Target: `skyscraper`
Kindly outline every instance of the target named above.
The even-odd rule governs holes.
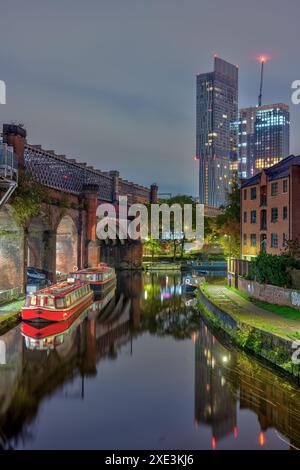
[[[240,178],[249,178],[264,168],[267,168],[277,163],[289,155],[289,128],[290,124],[289,109],[287,104],[278,103],[274,104],[245,108],[240,110],[238,120],[231,125],[236,131],[238,138],[238,150],[237,154],[238,162],[238,172]]]
[[[226,199],[226,193],[230,186],[231,179],[230,166],[230,161],[232,156],[232,152],[235,146],[234,135],[231,131],[230,123],[237,120],[238,112],[238,68],[231,64],[215,56],[214,61],[214,71],[207,73],[197,75],[196,129],[196,154],[199,161],[199,198],[201,203],[217,207],[225,203]]]

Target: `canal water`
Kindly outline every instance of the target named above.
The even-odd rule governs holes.
[[[227,345],[208,328],[192,305],[192,296],[183,293],[181,275],[123,273],[119,278],[116,292],[111,292],[80,315],[68,329],[59,331],[55,335],[31,337],[22,324],[0,337],[0,446],[4,448],[25,449],[289,449],[300,448],[300,390],[251,357]]]

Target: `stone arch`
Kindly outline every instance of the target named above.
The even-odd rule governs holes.
[[[18,287],[23,291],[25,273],[24,264],[24,232],[23,228],[19,227],[14,217],[13,210],[10,205],[6,205],[0,209],[0,264],[1,268],[0,273],[0,291]]]
[[[47,271],[48,271],[47,260],[48,239],[49,235],[49,228],[45,220],[40,217],[33,217],[30,221],[27,227],[27,266],[33,267]]]
[[[66,274],[73,270],[75,266],[79,267],[78,252],[78,231],[75,223],[73,219],[70,215],[65,215],[60,221],[57,227],[56,232],[56,271],[61,273]]]

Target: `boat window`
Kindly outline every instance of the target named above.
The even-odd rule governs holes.
[[[39,305],[42,306],[47,306],[47,297],[43,295],[42,295],[40,296],[39,297]]]
[[[57,298],[56,301],[56,306],[60,308],[65,307],[65,299],[63,298]]]

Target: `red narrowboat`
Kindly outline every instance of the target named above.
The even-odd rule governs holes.
[[[27,349],[36,350],[43,350],[54,349],[61,344],[64,340],[65,335],[69,333],[72,329],[83,322],[85,318],[87,318],[90,308],[90,307],[82,311],[80,310],[66,321],[46,323],[35,323],[21,322],[21,334],[25,337]]]
[[[103,263],[99,267],[95,268],[89,268],[73,272],[69,275],[76,280],[84,281],[89,283],[93,291],[98,294],[103,294],[110,290],[114,286],[116,282],[116,278],[115,269]]]
[[[38,291],[27,296],[26,303],[22,310],[22,320],[33,322],[56,322],[65,321],[79,312],[81,312],[91,304],[93,299],[93,294],[88,283],[80,281],[76,283],[73,279],[59,283]]]

